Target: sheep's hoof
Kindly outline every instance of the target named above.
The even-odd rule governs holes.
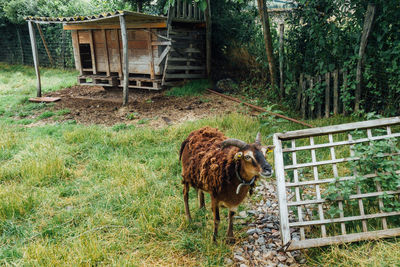
[[[236,240],[233,236],[231,237],[227,237],[226,242],[228,244],[235,244]]]
[[[214,243],[217,243],[217,239],[215,235],[214,234],[212,239]]]

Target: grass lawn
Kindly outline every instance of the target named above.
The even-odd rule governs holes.
[[[192,130],[207,125],[217,127],[231,137],[252,141],[259,130],[263,136],[263,144],[271,143],[272,133],[302,128],[290,122],[271,120],[261,120],[241,114],[234,114],[171,126],[162,129],[91,126],[84,126],[69,122],[31,127],[26,127],[28,114],[39,111],[45,114],[48,104],[35,104],[27,102],[27,98],[35,95],[35,77],[33,68],[0,64],[0,264],[25,265],[117,265],[144,266],[155,265],[216,266],[223,265],[225,257],[231,257],[233,248],[225,243],[223,238],[227,229],[226,210],[222,215],[220,236],[217,244],[212,244],[212,215],[210,211],[198,211],[195,199],[195,191],[191,191],[190,202],[194,218],[192,225],[187,223],[184,213],[178,152],[180,144]],[[381,241],[377,243],[365,243],[320,249],[308,250],[309,264],[320,265],[327,262],[331,265],[352,266],[360,265],[373,266],[377,263],[383,266],[395,266],[400,264],[399,242]],[[45,69],[42,73],[44,92],[54,90],[73,85],[76,80],[76,72],[59,70]],[[349,122],[354,118],[336,117],[329,119],[310,121],[315,125],[325,125]],[[245,229],[235,224],[235,235],[245,237]],[[34,120],[39,120],[49,115],[43,115]],[[268,161],[272,163],[273,159],[271,154]]]

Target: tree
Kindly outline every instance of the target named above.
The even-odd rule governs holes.
[[[269,67],[271,83],[271,86],[274,90],[276,87],[276,70],[274,58],[273,54],[272,41],[271,33],[270,29],[269,20],[267,9],[267,7],[265,3],[265,0],[257,0],[259,11],[261,21],[263,28],[264,39],[265,43],[265,47],[267,55]]]

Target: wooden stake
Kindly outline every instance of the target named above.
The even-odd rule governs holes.
[[[365,16],[364,24],[361,39],[359,52],[358,57],[359,55],[357,66],[356,79],[355,102],[355,106],[354,111],[357,112],[359,111],[361,91],[362,71],[363,66],[365,61],[364,59],[365,49],[367,44],[367,40],[370,32],[374,16],[375,10],[375,6],[373,3],[369,3],[367,9]]]
[[[127,32],[125,19],[123,14],[119,17],[120,19],[121,33],[123,49],[123,78],[124,76],[123,85],[123,105],[127,105],[128,103],[128,99],[129,87],[128,89],[129,81],[129,72],[128,51],[128,47]]]
[[[279,27],[279,31],[280,35],[279,40],[279,60],[280,78],[280,94],[282,98],[285,97],[284,80],[283,74],[284,58],[284,38],[283,40],[284,32],[284,24],[280,24]]]
[[[45,40],[44,35],[40,26],[37,22],[36,25],[38,30],[43,43],[47,54],[50,62],[51,66],[54,66],[54,62],[50,54],[50,52],[48,48],[47,43]]]
[[[37,49],[35,35],[32,23],[34,23],[32,21],[28,21],[29,32],[30,36],[32,51],[34,63],[35,70],[37,78],[37,97],[41,97],[41,84],[39,66],[39,62]]]

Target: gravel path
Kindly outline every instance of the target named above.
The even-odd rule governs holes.
[[[284,252],[278,250],[282,247],[279,228],[279,214],[278,201],[275,186],[264,181],[259,181],[258,185],[255,189],[255,194],[257,198],[261,198],[260,202],[254,204],[248,202],[250,206],[248,210],[239,213],[238,219],[245,219],[252,215],[252,219],[248,226],[249,228],[246,233],[248,235],[247,239],[234,250],[233,260],[227,258],[224,262],[228,265],[233,265],[242,267],[261,266],[295,267],[305,263],[305,259],[299,251]],[[298,232],[294,232],[291,237],[296,240],[300,236]]]

